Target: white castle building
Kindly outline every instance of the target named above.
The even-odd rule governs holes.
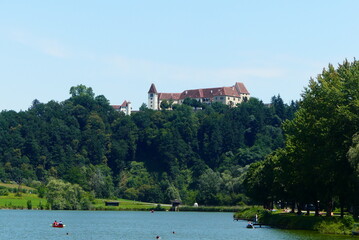
[[[159,93],[156,88],[153,82],[148,92],[148,108],[155,110],[160,110],[161,103],[165,100],[174,104],[182,104],[186,98],[195,99],[200,102],[206,104],[210,104],[214,102],[220,102],[227,105],[234,106],[239,103],[249,100],[250,94],[242,82],[236,82],[234,86],[228,87],[207,88],[203,89],[198,89],[186,90],[180,93]]]
[[[131,102],[127,102],[126,100],[120,105],[112,105],[112,107],[117,111],[126,113],[124,114],[126,115],[131,115],[132,108],[131,106]]]

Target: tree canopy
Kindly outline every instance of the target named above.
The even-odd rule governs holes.
[[[291,119],[297,107],[294,102],[289,105],[283,103],[280,96],[273,97],[272,103],[267,105],[255,98],[236,106],[217,104],[200,107],[190,100],[188,104],[176,105],[167,102],[163,104],[163,109],[174,109],[165,111],[154,111],[142,106],[140,111],[130,116],[115,111],[103,95],[96,96],[90,87],[79,85],[70,89],[70,98],[61,102],[52,101],[45,103],[34,100],[32,106],[26,111],[1,111],[0,116],[0,180],[22,182],[29,184],[33,181],[40,181],[49,187],[56,184],[50,179],[62,180],[75,186],[80,186],[82,190],[101,198],[122,197],[138,200],[157,202],[163,201],[168,202],[176,198],[190,204],[196,201],[203,204],[235,204],[243,200],[243,188],[241,187],[248,164],[263,160],[267,154],[285,145],[281,125],[287,119]],[[208,181],[216,182],[216,185],[208,185]]]
[[[264,200],[268,199],[297,202],[300,209],[304,203],[322,204],[326,209],[329,216],[335,202],[343,211],[344,207],[351,208],[359,203],[355,193],[358,188],[358,179],[353,172],[357,169],[357,136],[359,129],[359,61],[353,62],[344,61],[336,70],[333,65],[329,65],[316,79],[310,79],[309,85],[303,92],[298,111],[296,111],[294,119],[285,121],[283,125],[286,139],[285,146],[281,151],[277,151],[268,157],[260,166],[269,164],[271,171],[257,169],[258,173],[251,173],[247,180],[250,184],[248,190],[259,199]],[[253,176],[270,175],[280,188],[273,188],[263,196],[259,196],[255,191],[255,182],[251,183]],[[277,161],[272,161],[274,156]]]

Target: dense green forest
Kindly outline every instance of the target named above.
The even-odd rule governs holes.
[[[359,62],[355,60],[354,62],[345,61],[336,68],[331,64],[315,79],[311,79],[309,85],[303,93],[299,109],[295,114],[294,119],[285,121],[282,126],[285,133],[285,146],[276,150],[266,157],[264,161],[253,163],[248,170],[244,185],[247,190],[247,194],[254,200],[269,208],[273,207],[273,202],[293,205],[297,205],[299,214],[306,204],[312,204],[315,208],[317,216],[320,210],[325,209],[329,217],[334,207],[340,209],[342,217],[345,210],[352,212],[355,217],[359,217],[359,196],[358,192],[359,186]]]
[[[46,196],[55,209],[80,209],[84,202],[82,195],[103,198],[119,197],[136,200],[167,203],[174,199],[181,199],[183,203],[190,204],[197,202],[203,205],[230,205],[250,203],[250,199],[245,194],[243,181],[250,164],[265,160],[266,156],[275,150],[284,147],[284,136],[280,125],[286,120],[291,120],[298,108],[297,103],[285,104],[279,95],[272,98],[271,104],[266,104],[255,98],[233,107],[217,103],[210,106],[187,100],[185,105],[173,105],[173,110],[169,110],[153,111],[142,105],[140,111],[128,116],[114,110],[103,95],[96,96],[90,87],[81,85],[70,88],[70,98],[61,102],[51,101],[45,104],[35,100],[27,111],[1,111],[0,116],[0,181],[13,181],[38,188],[40,194]],[[64,203],[70,195],[75,196],[73,203]]]

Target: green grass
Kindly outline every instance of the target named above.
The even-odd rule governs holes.
[[[324,220],[324,217],[318,216],[319,217],[313,216],[307,216],[303,215],[299,216],[296,214],[290,213],[286,213],[274,214],[270,212],[266,213],[268,214],[263,214],[261,219],[260,217],[261,222],[262,222],[271,226],[272,226],[284,229],[290,229],[311,230],[316,230],[315,226]]]
[[[5,188],[18,189],[19,187],[19,185],[17,184],[8,183],[4,183],[0,182],[0,186],[7,187]],[[23,185],[21,185],[21,189],[32,190],[37,190],[34,188]]]
[[[122,199],[113,200],[105,199],[95,199],[91,206],[91,210],[128,210],[149,211],[153,209],[156,210],[169,210],[170,206],[162,206],[161,204],[161,209],[158,209],[157,204],[151,203],[140,202]],[[9,193],[9,196],[0,196],[0,208],[5,209],[9,208],[10,209],[27,209],[27,204],[30,199],[32,205],[32,209],[40,209],[41,205],[43,206],[43,209],[46,209],[47,202],[45,198],[40,198],[35,194],[23,193],[19,196],[16,195],[16,193]],[[120,202],[119,206],[105,206],[105,201],[118,201]]]
[[[340,218],[339,216],[330,217],[309,215],[310,216],[303,215],[299,215],[292,213],[283,213],[282,211],[278,211],[274,212],[265,210],[257,207],[254,207],[245,209],[236,213],[235,213],[234,217],[240,219],[247,219],[251,220],[255,214],[258,214],[259,220],[263,225],[267,225],[283,229],[302,230],[312,230],[317,231],[321,233],[328,234],[350,234],[354,224],[354,220],[352,216],[348,215],[344,216],[344,218]]]
[[[262,215],[262,214],[265,210],[260,206],[255,206],[251,207],[242,207],[239,211],[235,213],[233,217],[236,219],[249,220],[253,221],[254,220],[256,215]]]
[[[90,210],[99,210],[122,211],[148,211],[152,210],[161,211],[167,211],[172,207],[168,204],[162,204],[142,202],[130,200],[122,199],[95,199],[91,205]],[[27,209],[27,203],[30,199],[32,205],[32,209],[40,209],[42,204],[42,209],[47,209],[47,202],[45,198],[40,198],[35,194],[25,193],[21,193],[19,197],[16,193],[10,193],[6,196],[0,196],[0,209],[8,209]],[[193,211],[216,212],[234,212],[238,211],[241,207],[230,207],[226,206],[210,207],[204,207],[180,206],[179,211]],[[119,206],[106,206],[105,203],[107,201],[119,201]]]
[[[299,215],[292,213],[285,213],[273,214],[273,212],[264,212],[260,218],[260,222],[276,227],[284,229],[290,229],[313,230],[321,232],[319,233],[332,234],[350,234],[354,224],[354,218],[350,215],[345,215],[343,219],[339,216],[334,216],[330,217],[309,215]]]
[[[95,199],[91,204],[90,210],[100,210],[123,211],[148,211],[152,210],[161,211],[165,211],[170,210],[171,207],[170,204],[163,204],[142,202],[130,200],[122,199]],[[21,189],[26,190],[25,192],[15,193],[10,191],[7,196],[0,196],[0,209],[27,209],[29,200],[31,201],[32,209],[48,209],[47,202],[46,198],[39,198],[37,194],[33,194],[38,191],[33,188],[25,186],[21,186]],[[236,212],[243,207],[235,207],[223,206],[209,207],[203,206],[199,207],[185,206],[180,206],[180,211],[194,211],[217,212]],[[18,189],[18,184],[0,183],[0,186],[10,189]],[[106,206],[105,203],[107,201],[119,201],[119,206]]]
[[[93,204],[92,205],[91,209],[94,210],[149,210],[156,209],[156,208],[158,204],[154,203],[150,203],[134,201],[130,200],[120,199],[113,200],[105,199],[95,199]],[[105,206],[105,201],[119,201],[119,206]],[[164,206],[160,204],[162,209],[160,210],[169,210],[170,207],[166,205],[167,206]]]
[[[0,196],[0,209],[28,209],[28,201],[31,201],[32,209],[48,209],[47,202],[46,198],[39,198],[37,194],[34,194],[38,191],[34,188],[22,185],[21,188],[23,190],[16,194],[19,185],[11,183],[4,183],[0,182],[0,187],[8,188],[9,192],[6,196]],[[165,205],[161,205],[160,209],[157,205],[159,204],[134,201],[130,200],[120,199],[112,200],[114,199],[95,199],[91,205],[91,210],[144,210],[148,211],[153,209],[158,210],[169,210],[171,206]],[[118,201],[120,202],[119,206],[105,206],[105,201]]]
[[[48,204],[47,203],[46,199],[40,198],[35,194],[23,193],[19,194],[21,195],[19,196],[15,193],[9,193],[9,195],[7,196],[0,196],[0,208],[22,209],[27,209],[27,202],[30,200],[32,204],[32,208],[35,209],[39,209],[41,205],[44,207]]]
[[[201,206],[197,207],[189,206],[180,206],[179,209],[179,211],[187,211],[206,212],[235,212],[239,211],[244,207],[242,206]]]

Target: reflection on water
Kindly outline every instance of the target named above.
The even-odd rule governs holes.
[[[137,240],[156,239],[156,236],[160,236],[162,240],[204,240],[235,239],[252,240],[256,239],[275,240],[300,240],[304,239],[317,240],[331,239],[344,240],[349,239],[353,240],[352,236],[341,236],[321,235],[316,233],[304,231],[290,231],[268,228],[246,229],[247,221],[232,221],[232,213],[212,213],[190,212],[136,212],[114,211],[45,211],[23,210],[0,210],[0,239],[74,239],[79,240],[84,239],[89,240],[93,239],[108,240],[112,239]],[[66,226],[65,228],[52,228],[51,224],[54,220],[63,221]]]

